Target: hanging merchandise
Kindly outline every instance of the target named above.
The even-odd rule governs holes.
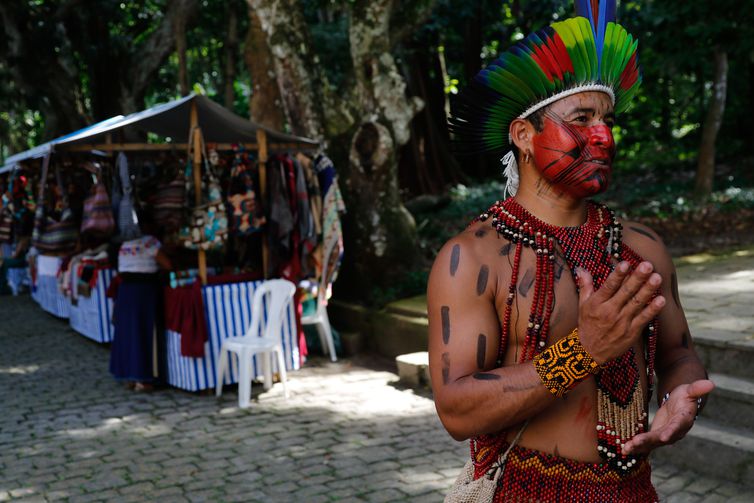
[[[92,187],[92,194],[86,198],[83,204],[83,212],[81,228],[81,235],[85,234],[105,238],[109,237],[115,230],[115,223],[109,199],[106,188],[101,178],[101,172],[97,168],[96,178],[96,182]]]
[[[78,227],[68,206],[67,194],[60,174],[59,167],[56,166],[56,177],[58,187],[61,191],[61,216],[59,222],[45,214],[44,194],[50,159],[49,153],[44,159],[41,180],[40,178],[39,202],[36,213],[34,231],[32,240],[34,245],[40,252],[51,255],[58,254],[64,254],[73,250],[76,246],[78,238]]]
[[[8,191],[2,195],[2,201],[0,201],[1,206],[0,211],[0,243],[11,243],[13,236],[13,204],[12,200],[13,194],[13,181],[16,173],[14,170],[9,177],[8,182]]]
[[[169,182],[158,185],[155,193],[150,200],[154,220],[155,224],[164,229],[168,234],[179,230],[184,221],[184,217],[186,197],[186,182],[183,170],[179,167],[176,171],[176,177]]]
[[[257,197],[256,184],[250,160],[243,150],[237,150],[233,163],[228,200],[228,204],[232,211],[230,218],[230,226],[233,233],[238,236],[245,236],[261,231],[266,221],[261,203]]]
[[[209,250],[223,246],[227,237],[228,222],[220,185],[217,180],[208,159],[205,147],[202,140],[202,152],[204,173],[207,178],[207,183],[201,183],[201,187],[193,187],[193,191],[201,191],[206,186],[208,196],[202,198],[208,202],[193,208],[189,226],[181,228],[180,237],[187,248]],[[193,178],[193,164],[189,158],[185,178],[188,184]],[[192,141],[190,141],[189,148],[190,153]],[[193,130],[190,137],[193,141]],[[190,189],[187,193],[191,193]]]
[[[134,206],[133,193],[133,189],[131,183],[127,159],[124,153],[120,152],[117,156],[116,167],[122,190],[122,195],[120,196],[119,205],[117,213],[118,217],[117,221],[120,238],[124,241],[135,239],[141,236],[141,232],[138,223],[138,217]]]

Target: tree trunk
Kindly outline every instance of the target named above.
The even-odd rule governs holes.
[[[395,14],[393,0],[357,0],[349,6],[349,36],[352,65],[352,88],[339,90],[338,100],[333,100],[314,55],[308,51],[308,34],[298,2],[291,0],[247,0],[259,17],[274,59],[277,80],[290,128],[296,133],[319,137],[323,134],[331,141],[330,154],[336,162],[347,210],[344,221],[346,245],[345,258],[337,292],[363,299],[370,297],[372,287],[394,286],[416,263],[418,255],[414,220],[401,203],[397,179],[397,149],[409,141],[411,120],[422,107],[420,98],[406,98],[406,84],[393,59],[391,49],[403,33],[412,33],[406,26],[423,18],[433,0],[411,3],[410,8],[415,15],[402,15],[391,27],[391,16]]]
[[[284,126],[284,116],[280,94],[275,77],[275,72],[273,58],[268,45],[258,16],[253,8],[249,8],[249,27],[246,38],[244,50],[245,63],[251,76],[252,86],[252,95],[249,103],[251,120],[275,130],[282,131]]]
[[[273,57],[275,73],[288,125],[293,134],[317,139],[322,138],[324,130],[324,113],[318,85],[320,81],[309,39],[308,29],[298,0],[247,0],[248,4],[257,14]]]
[[[169,0],[161,23],[140,46],[131,53],[131,64],[127,67],[131,70],[124,74],[128,77],[121,82],[120,103],[122,113],[130,113],[143,108],[145,94],[156,73],[170,54],[175,48],[175,29],[181,24],[186,25],[198,9],[198,0]]]
[[[405,272],[415,266],[418,256],[415,222],[401,201],[397,179],[397,149],[408,142],[411,130],[410,125],[413,118],[422,108],[423,102],[418,98],[407,99],[406,84],[391,55],[390,20],[394,4],[392,0],[357,0],[350,8],[349,42],[354,71],[355,95],[360,122],[352,139],[344,187],[344,197],[349,207],[347,228],[351,231],[351,246],[359,252],[359,261],[355,263],[352,278],[369,279],[370,284],[383,288],[396,283]]]
[[[181,19],[177,19],[174,25],[175,49],[178,60],[178,80],[180,95],[182,96],[186,96],[190,93],[188,78],[186,52],[187,48],[186,35],[186,20],[182,18]]]
[[[712,95],[703,127],[702,138],[699,153],[697,170],[695,182],[695,195],[699,198],[706,198],[711,194],[713,185],[715,162],[715,143],[722,122],[726,99],[728,66],[727,53],[717,46],[714,51],[715,71]]]
[[[238,18],[234,4],[230,3],[228,6],[228,29],[225,44],[224,95],[224,103],[226,108],[233,110],[235,99],[234,83],[236,78],[236,69],[238,49],[239,42],[238,37]]]
[[[65,35],[65,30],[57,20],[47,19],[47,25],[43,28],[47,33],[40,33],[40,28],[34,24],[39,22],[21,2],[0,2],[0,29],[4,34],[4,39],[0,45],[0,57],[13,77],[15,86],[26,96],[31,96],[32,102],[26,104],[31,108],[38,108],[45,120],[44,140],[81,128],[88,122],[79,76],[74,59],[65,40],[48,40],[59,34]]]

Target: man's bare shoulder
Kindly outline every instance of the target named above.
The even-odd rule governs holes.
[[[510,241],[497,233],[488,222],[476,222],[446,242],[435,259],[435,268],[440,263],[448,264],[450,273],[454,275],[463,263],[477,267],[481,264],[488,264],[498,270],[502,267],[510,268],[507,260],[503,260],[516,248]]]
[[[672,265],[672,261],[669,253],[661,237],[653,230],[649,227],[641,223],[632,221],[625,221],[619,220],[623,227],[623,242],[636,252],[645,260],[652,262],[654,266],[662,271]]]

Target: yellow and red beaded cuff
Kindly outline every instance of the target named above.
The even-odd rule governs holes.
[[[557,397],[562,397],[582,380],[593,374],[599,373],[600,367],[583,347],[580,342],[577,327],[566,337],[561,339],[538,355],[533,359],[538,375],[547,389]]]

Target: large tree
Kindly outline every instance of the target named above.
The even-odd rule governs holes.
[[[41,112],[45,120],[45,137],[51,137],[74,130],[90,122],[143,108],[145,97],[157,73],[172,53],[184,27],[197,10],[198,0],[173,0],[141,2],[137,4],[125,3],[115,0],[78,0],[25,2],[17,1],[0,2],[0,22],[6,36],[0,40],[0,58],[7,62],[7,68],[23,98],[22,106]]]
[[[415,222],[401,202],[397,177],[397,150],[409,141],[411,121],[424,104],[419,98],[407,96],[406,83],[393,56],[393,49],[429,15],[433,1],[412,2],[410,6],[391,0],[358,0],[338,3],[335,7],[342,9],[347,21],[349,61],[343,64],[346,72],[337,89],[330,85],[319,62],[323,58],[314,51],[300,2],[296,0],[247,0],[259,18],[271,51],[290,131],[327,141],[339,171],[345,201],[348,208],[345,224],[348,246],[339,290],[368,299],[373,287],[387,287],[416,265],[417,255]]]

